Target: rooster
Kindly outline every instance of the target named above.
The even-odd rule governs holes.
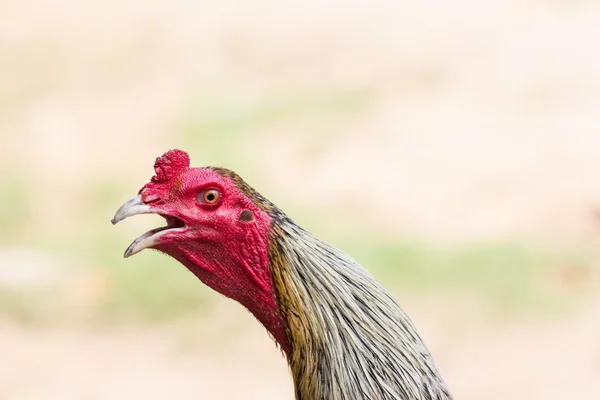
[[[233,171],[217,167],[191,168],[188,154],[180,150],[171,150],[155,160],[155,174],[136,196],[120,207],[112,220],[113,224],[133,215],[148,213],[158,214],[166,219],[166,226],[151,230],[136,239],[126,250],[124,256],[129,257],[149,247],[174,257],[206,285],[245,306],[264,326],[284,353],[293,376],[296,400],[448,400],[452,398],[428,350],[408,317],[391,295],[376,279],[348,255],[305,231],[272,203],[252,188]]]

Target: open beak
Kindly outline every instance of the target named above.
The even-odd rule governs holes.
[[[163,216],[167,221],[167,226],[153,229],[138,237],[126,250],[124,254],[125,259],[137,253],[146,248],[150,248],[159,243],[159,239],[167,233],[177,230],[184,231],[186,226],[178,219],[162,213],[149,205],[144,203],[141,194],[137,196],[129,200],[118,209],[114,217],[111,221],[113,225],[128,217],[140,214],[154,213]]]

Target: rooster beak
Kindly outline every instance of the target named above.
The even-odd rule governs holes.
[[[111,221],[113,225],[128,217],[140,214],[153,213],[151,207],[143,202],[141,194],[140,194],[123,204],[116,212],[114,217]]]
[[[165,234],[176,232],[181,233],[186,231],[185,224],[177,218],[169,215],[165,212],[160,214],[167,219],[167,226],[156,228],[149,231],[137,238],[126,250],[124,256],[126,258],[137,253],[146,248],[150,248],[156,245]],[[113,225],[128,217],[140,214],[158,213],[158,210],[143,202],[141,194],[129,200],[118,209],[114,217],[111,221]]]

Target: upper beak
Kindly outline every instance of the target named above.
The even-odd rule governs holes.
[[[137,196],[129,200],[120,207],[117,211],[114,217],[111,221],[113,225],[128,217],[140,214],[153,213],[151,207],[143,202],[141,194],[138,194]]]

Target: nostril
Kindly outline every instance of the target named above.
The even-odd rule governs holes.
[[[143,202],[147,204],[155,202],[159,200],[159,196],[155,194],[148,194],[142,193],[142,198]]]

